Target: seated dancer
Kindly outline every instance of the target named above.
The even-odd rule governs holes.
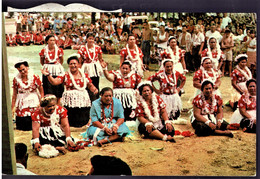
[[[235,123],[236,124],[240,124],[240,126],[244,132],[255,133],[256,133],[256,97],[257,87],[256,80],[252,79],[251,79],[246,82],[247,90],[248,88],[248,93],[246,93],[242,94],[242,95],[238,102],[238,108],[234,113],[231,118],[231,125]]]
[[[202,82],[201,89],[202,92],[193,99],[193,115],[191,115],[191,122],[192,126],[195,130],[195,134],[198,136],[220,135],[224,135],[226,136],[233,137],[233,134],[228,130],[226,129],[230,126],[229,125],[226,121],[223,120],[223,112],[222,105],[223,101],[222,101],[221,97],[213,93],[213,90],[214,86],[213,82],[208,79],[207,79]]]
[[[246,54],[239,54],[235,59],[235,61],[237,64],[234,70],[232,71],[231,76],[231,82],[233,89],[232,87],[231,96],[231,100],[229,100],[229,103],[230,105],[234,111],[236,110],[238,101],[243,93],[247,92],[246,83],[246,81],[252,78],[252,74],[249,68],[247,66],[246,67],[248,58]]]
[[[121,102],[117,99],[113,97],[113,91],[110,87],[106,87],[102,89],[100,93],[101,97],[93,102],[90,110],[91,124],[90,126],[85,133],[82,134],[83,138],[88,139],[90,139],[94,141],[94,145],[102,146],[103,144],[111,142],[117,140],[123,140],[124,137],[128,134],[129,130],[124,121],[124,111]]]
[[[168,115],[166,109],[166,105],[160,97],[154,93],[153,94],[153,90],[152,85],[150,81],[145,81],[147,82],[142,82],[138,85],[138,89],[140,94],[140,98],[137,104],[136,112],[136,116],[138,119],[140,123],[138,127],[138,130],[141,135],[143,135],[148,138],[152,138],[159,139],[164,141],[168,141],[175,142],[174,138],[173,137],[175,133],[175,131],[171,120],[169,120]]]
[[[221,84],[219,72],[218,74],[217,70],[213,69],[213,66],[212,61],[210,57],[203,57],[201,61],[201,66],[199,70],[195,72],[193,79],[193,86],[197,89],[195,92],[195,96],[196,96],[201,93],[201,84],[205,79],[209,79],[213,82],[214,86],[214,91],[217,95],[221,96],[219,89],[220,84]]]
[[[68,71],[66,72],[64,76],[60,76],[53,78],[47,70],[42,70],[42,72],[48,79],[52,85],[57,85],[64,84],[65,90],[62,96],[61,102],[68,111],[68,117],[69,123],[71,127],[81,127],[87,124],[89,120],[89,112],[91,104],[90,98],[88,93],[86,89],[87,88],[95,94],[98,94],[98,89],[92,84],[92,80],[89,78],[87,73],[83,73],[83,71],[79,69],[79,60],[77,54],[73,55],[68,58],[67,63],[69,67]]]
[[[32,118],[32,139],[31,141],[33,148],[37,151],[35,152],[39,152],[44,144],[49,144],[55,147],[55,148],[63,153],[65,153],[65,146],[71,146],[71,147],[75,146],[75,145],[70,135],[70,127],[68,121],[67,114],[67,110],[61,106],[57,105],[57,100],[56,96],[47,94],[41,100],[40,107],[33,113]]]
[[[156,73],[148,78],[148,80],[152,82],[157,81],[160,83],[160,90],[156,89],[154,85],[152,84],[153,89],[156,93],[160,95],[160,96],[167,105],[166,104],[166,109],[169,119],[171,119],[178,120],[176,119],[180,116],[180,112],[182,109],[182,102],[179,93],[182,89],[185,84],[186,80],[185,76],[179,72],[174,70],[174,63],[172,59],[165,59],[166,60],[163,60],[161,70]],[[177,81],[180,80],[181,82],[179,87],[177,87]]]
[[[128,38],[127,39],[127,43],[126,47],[121,50],[120,55],[120,67],[125,60],[130,60],[128,61],[132,62],[132,70],[136,72],[136,73],[142,77],[143,77],[143,68],[144,70],[143,63],[143,54],[141,50],[136,44],[136,38],[134,34],[129,34]]]
[[[44,96],[43,87],[42,88],[42,83],[39,76],[34,74],[32,70],[30,68],[29,70],[29,65],[27,61],[21,60],[17,61],[14,66],[14,67],[20,72],[14,77],[13,82],[13,84],[12,107],[11,105],[13,117],[14,117],[16,113],[16,129],[26,131],[32,130],[32,122],[31,117],[32,113],[36,110],[40,103],[40,98]]]
[[[101,63],[102,68],[103,66],[103,71],[105,76],[109,81],[113,82],[113,93],[114,97],[120,100],[123,106],[124,110],[125,121],[134,120],[135,120],[135,110],[137,103],[136,104],[136,99],[135,90],[137,86],[141,81],[141,77],[134,71],[131,70],[132,64],[130,61],[127,60],[122,63],[120,70],[114,71],[116,70],[113,70],[109,72],[107,70],[107,64],[104,62]]]

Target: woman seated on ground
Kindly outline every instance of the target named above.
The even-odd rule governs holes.
[[[221,94],[219,90],[219,87],[221,83],[220,78],[220,76],[217,70],[216,71],[213,67],[212,61],[210,57],[203,57],[201,61],[201,66],[199,70],[195,72],[193,79],[193,86],[197,89],[195,92],[195,96],[196,96],[201,93],[201,84],[204,80],[208,79],[212,81],[214,85],[214,91],[217,95],[221,96]]]
[[[66,72],[64,76],[58,76],[57,78],[53,78],[48,72],[47,70],[42,70],[42,72],[48,79],[52,85],[57,85],[64,84],[65,88],[65,90],[62,96],[61,102],[68,111],[68,117],[69,123],[71,127],[81,127],[87,124],[89,120],[89,112],[91,104],[91,103],[88,92],[87,93],[86,87],[95,94],[99,93],[98,92],[97,88],[92,84],[92,80],[88,77],[87,73],[83,73],[79,68],[79,60],[77,56],[77,54],[75,54],[68,58],[67,63],[70,69]]]
[[[122,141],[127,134],[128,134],[129,130],[124,121],[124,111],[121,102],[117,99],[113,97],[113,91],[110,87],[106,87],[102,89],[100,93],[101,97],[93,102],[90,110],[91,124],[90,126],[84,134],[82,134],[83,138],[93,140],[95,145],[101,146],[106,143],[109,143],[116,140],[120,140]]]
[[[32,113],[36,110],[40,103],[40,99],[44,94],[43,90],[42,83],[39,76],[34,74],[29,68],[28,62],[23,60],[20,60],[13,66],[20,72],[14,77],[13,82],[13,88],[12,103],[12,107],[11,105],[13,117],[14,117],[16,113],[16,129],[21,130],[27,131],[32,130],[32,126],[31,117]]]
[[[180,115],[180,111],[182,110],[182,103],[181,99],[179,95],[180,91],[182,90],[184,86],[186,81],[186,77],[178,71],[174,70],[174,63],[173,59],[165,59],[164,61],[163,59],[161,70],[148,78],[151,82],[158,81],[160,84],[160,88],[159,90],[155,88],[153,84],[152,85],[154,91],[158,94],[159,94],[163,101],[167,104],[166,109],[169,119],[172,119],[177,120]],[[181,82],[178,88],[177,86],[177,82],[179,81]]]
[[[236,110],[238,101],[243,93],[247,92],[246,83],[246,81],[252,78],[252,74],[249,68],[247,66],[246,67],[248,58],[246,54],[239,54],[235,59],[235,61],[237,64],[234,70],[232,71],[231,76],[231,83],[233,88],[231,94],[231,100],[229,100],[229,103],[233,110],[234,111]]]
[[[113,70],[109,72],[107,70],[107,64],[104,62],[100,63],[103,69],[105,77],[110,81],[113,82],[113,93],[114,97],[120,100],[123,106],[124,110],[125,121],[134,120],[135,120],[135,110],[137,103],[136,101],[135,90],[137,86],[141,81],[141,77],[134,71],[131,70],[132,63],[127,60],[122,63],[120,70],[114,71],[116,70]]]
[[[137,116],[140,123],[138,127],[138,130],[140,134],[147,138],[152,138],[159,139],[164,141],[168,141],[175,142],[174,138],[173,137],[175,133],[175,131],[171,120],[168,119],[168,115],[166,109],[166,105],[163,100],[159,96],[154,93],[153,94],[153,90],[152,85],[150,81],[146,81],[148,82],[143,82],[138,85],[138,89],[140,94],[140,98],[137,105],[136,112],[136,118]]]
[[[225,121],[223,119],[223,111],[222,106],[223,102],[220,96],[217,95],[213,93],[213,90],[214,86],[213,82],[207,79],[202,82],[201,89],[202,92],[193,99],[193,114],[191,117],[191,122],[192,126],[195,130],[195,134],[198,136],[220,135],[224,135],[226,136],[233,137],[233,134],[228,130],[229,124]]]
[[[238,108],[234,113],[231,118],[231,125],[234,124],[240,124],[240,126],[244,132],[255,133],[256,133],[256,98],[257,86],[256,81],[255,79],[251,79],[246,82],[247,90],[248,88],[248,93],[244,93],[241,97],[238,102]]]
[[[40,107],[33,113],[32,118],[32,138],[31,142],[36,152],[39,152],[44,144],[49,144],[55,147],[55,148],[63,153],[65,153],[65,148],[66,144],[72,147],[75,146],[75,145],[70,135],[70,127],[68,121],[67,114],[67,110],[61,106],[57,105],[57,98],[53,95],[45,95],[41,100]]]

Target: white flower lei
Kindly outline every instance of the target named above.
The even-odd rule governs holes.
[[[129,49],[129,45],[127,43],[126,47],[129,58],[130,56],[130,61],[134,62],[140,60],[141,60],[140,57],[139,51],[137,46],[135,43],[135,49],[136,53],[137,53],[135,58],[133,58],[132,54],[131,54]]]
[[[214,59],[219,60],[221,55],[221,51],[220,46],[217,39],[214,38],[216,41],[217,57],[215,58],[213,58],[211,50],[209,43],[210,38],[211,39],[210,37],[207,43],[208,49],[207,47],[208,51],[207,54],[214,62]]]
[[[246,65],[245,69],[247,73],[244,72],[244,70],[242,70],[239,66],[238,64],[236,67],[240,72],[246,79],[247,80],[251,79],[252,77],[252,76],[251,72],[247,66]],[[247,75],[248,72],[249,75]]]
[[[203,78],[205,74],[206,78],[207,79],[211,79],[215,84],[217,76],[217,72],[215,72],[215,71],[212,67],[211,70],[212,74],[213,72],[213,77],[211,77],[207,74],[209,73],[203,68],[205,67],[201,67],[202,73],[202,79],[203,77],[202,82],[204,78]]]
[[[210,112],[209,109],[206,107],[208,103],[206,102],[205,97],[202,91],[201,96],[201,98],[203,105],[202,113],[203,112],[206,114],[214,114],[215,105],[216,106],[217,106],[217,102],[216,101],[215,96],[216,95],[212,94],[212,103],[211,107],[212,105]]]
[[[172,74],[174,79],[172,80],[174,80],[173,83],[169,81],[169,79],[166,73],[165,74],[165,69],[163,72],[163,76],[164,75],[167,82],[170,86],[175,86],[176,83],[177,85],[177,79],[176,78],[175,71],[174,69]]]
[[[71,79],[73,84],[76,89],[81,91],[85,90],[87,85],[85,75],[82,71],[78,69],[79,73],[80,72],[83,79],[84,85],[83,83],[83,87],[79,87],[79,85],[77,85],[73,76],[70,71],[69,69],[68,72],[68,73]]]
[[[43,49],[45,49],[45,53],[44,54],[46,58],[47,56],[47,58],[50,63],[54,63],[58,57],[58,50],[59,50],[57,45],[55,44],[54,48],[55,50],[55,55],[53,60],[50,59],[49,52],[49,47],[47,44],[46,47]]]
[[[154,115],[154,117],[151,113],[151,110],[149,108],[147,103],[141,95],[140,97],[140,101],[143,106],[144,110],[145,113],[148,118],[148,120],[154,123],[160,120],[160,118],[158,108],[159,105],[157,100],[156,95],[154,92],[152,95],[152,104]]]
[[[87,48],[87,43],[85,46],[88,56],[88,58],[92,61],[90,62],[94,62],[95,56],[96,55],[95,52],[95,43],[93,47],[94,48],[93,57],[94,58],[91,58],[88,47]]]
[[[180,59],[179,54],[179,48],[180,47],[176,46],[176,54],[175,56],[172,49],[169,45],[167,48],[167,50],[170,54],[171,59],[172,59],[174,64],[177,64],[179,61],[179,57]]]
[[[21,75],[20,73],[17,74],[15,78],[16,78],[18,84],[20,84],[21,88],[24,90],[28,90],[28,88],[32,85],[34,77],[32,72],[28,70],[28,76],[27,74],[28,82],[27,80],[28,84],[26,85],[24,84],[22,80]]]

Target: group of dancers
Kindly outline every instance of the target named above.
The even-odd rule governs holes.
[[[173,121],[178,119],[182,110],[182,103],[181,96],[186,80],[185,75],[187,71],[184,59],[185,51],[178,47],[176,37],[169,37],[168,46],[161,54],[162,60],[159,71],[144,80],[143,52],[136,44],[135,36],[129,34],[126,47],[121,50],[120,69],[108,71],[106,62],[102,55],[102,50],[94,41],[95,35],[90,32],[87,36],[87,43],[81,46],[77,54],[73,54],[67,59],[68,71],[64,72],[63,63],[63,50],[56,45],[54,35],[48,35],[45,40],[47,45],[39,52],[42,69],[42,83],[39,76],[34,74],[27,61],[21,60],[14,64],[19,73],[13,78],[12,112],[16,115],[16,130],[32,130],[32,144],[34,149],[39,152],[44,144],[50,144],[60,151],[64,152],[66,146],[72,148],[77,145],[70,133],[70,127],[81,127],[89,125],[86,132],[82,135],[84,140],[88,140],[99,146],[114,141],[122,141],[130,131],[124,121],[138,121],[138,132],[146,138],[153,138],[165,141],[175,142],[174,137],[175,133]],[[193,112],[191,116],[191,123],[197,136],[222,135],[234,137],[230,130],[240,126],[244,132],[256,132],[256,80],[252,79],[252,73],[246,65],[248,58],[246,54],[239,54],[235,60],[237,64],[231,75],[231,81],[233,90],[230,102],[235,111],[229,123],[224,120],[223,111],[223,102],[219,88],[221,84],[219,67],[223,56],[221,50],[215,50],[216,46],[209,46],[206,52],[202,54],[200,69],[194,73],[193,85],[196,89],[193,100]],[[113,88],[106,87],[101,90],[99,89],[100,77],[104,74],[107,80],[113,83]],[[155,81],[159,81],[159,89],[156,88]],[[212,36],[208,41],[212,41]]]

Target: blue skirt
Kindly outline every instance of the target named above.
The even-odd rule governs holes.
[[[99,128],[97,127],[96,127],[92,125],[87,129],[87,131],[86,132],[82,134],[82,136],[84,139],[88,139],[92,140],[96,131]],[[120,125],[117,131],[117,134],[121,137],[123,137],[127,135],[130,131],[128,127],[126,126],[125,121],[124,123]],[[97,134],[97,138],[96,136],[97,141],[104,139],[107,137],[109,137],[109,135],[107,135],[103,130],[99,130],[101,131]],[[112,128],[113,124],[117,123],[116,122],[115,118],[114,120],[113,118],[112,122],[108,123],[107,126],[108,128]]]

